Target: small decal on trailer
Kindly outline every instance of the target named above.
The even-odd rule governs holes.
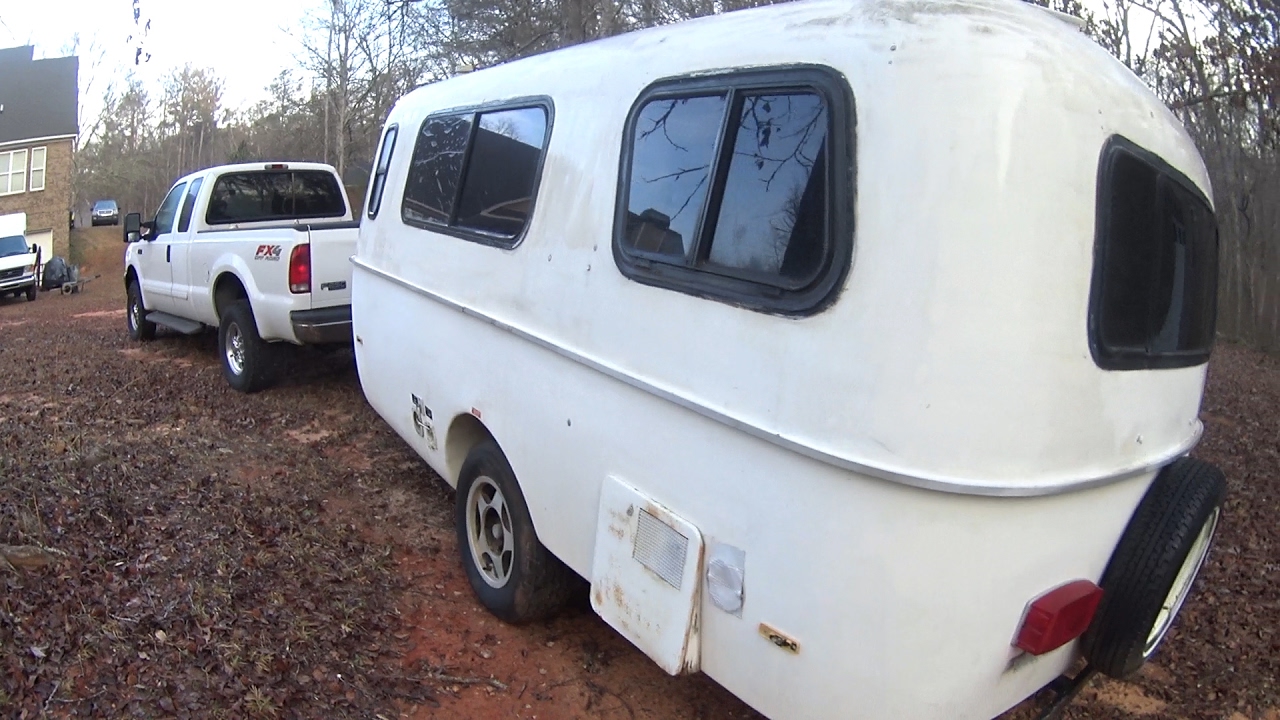
[[[282,251],[282,246],[276,245],[258,245],[254,259],[257,260],[264,260],[277,261],[281,259]]]
[[[437,442],[433,424],[433,415],[431,409],[425,405],[424,401],[415,394],[411,394],[413,409],[413,422],[418,435],[426,440],[430,450],[437,451]]]

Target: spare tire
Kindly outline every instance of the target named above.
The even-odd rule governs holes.
[[[1193,458],[1181,458],[1162,469],[1138,505],[1107,566],[1100,583],[1105,592],[1092,622],[1081,641],[1082,652],[1091,665],[1110,677],[1123,678],[1132,675],[1153,655],[1185,600],[1208,553],[1221,512],[1226,486],[1223,472],[1213,465]]]

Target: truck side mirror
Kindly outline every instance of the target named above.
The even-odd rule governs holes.
[[[124,242],[129,243],[138,242],[141,238],[141,214],[136,212],[127,214],[124,219],[123,228]]]

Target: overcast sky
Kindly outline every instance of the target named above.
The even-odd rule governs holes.
[[[224,105],[233,108],[245,107],[265,96],[264,88],[283,68],[298,66],[302,22],[309,10],[322,6],[322,0],[138,0],[142,23],[152,22],[141,47],[152,56],[149,62],[134,66],[137,29],[133,23],[133,0],[0,0],[0,47],[34,44],[37,58],[61,56],[75,34],[79,34],[81,102],[96,108],[109,81],[121,82],[128,70],[135,70],[150,88],[159,88],[159,79],[185,64],[212,69],[225,80]],[[106,51],[100,66],[94,67],[100,51]],[[89,52],[95,42],[99,51]]]

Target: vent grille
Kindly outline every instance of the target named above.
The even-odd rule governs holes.
[[[639,562],[677,590],[681,589],[689,539],[645,510],[640,508],[637,530],[633,547],[633,558]]]
[[[20,277],[24,269],[20,267],[4,270],[0,270],[0,280]]]

